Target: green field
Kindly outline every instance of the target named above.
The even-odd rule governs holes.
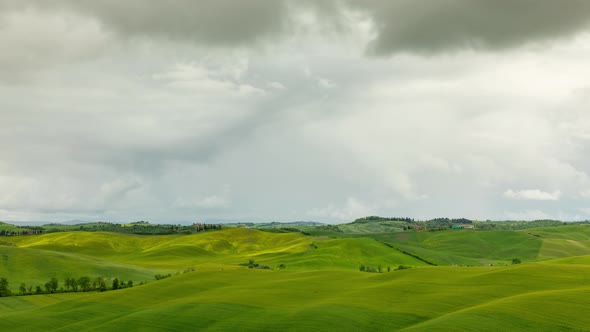
[[[414,231],[328,236],[310,236],[295,232],[275,233],[246,228],[231,228],[188,235],[133,235],[108,233],[68,232],[0,238],[0,276],[8,279],[12,292],[18,292],[19,283],[41,285],[52,277],[63,278],[85,276],[135,280],[136,287],[103,292],[67,293],[0,297],[0,331],[83,331],[258,330],[329,330],[334,331],[385,330],[447,331],[518,330],[588,330],[590,325],[590,227],[582,225],[537,228],[515,231],[453,230],[432,232]],[[359,272],[360,265],[382,268],[383,273]],[[245,266],[250,260],[273,269],[251,269]],[[158,273],[172,273],[172,277],[157,281],[152,277]],[[524,264],[511,265],[511,258],[519,258]],[[395,271],[401,265],[412,268]]]

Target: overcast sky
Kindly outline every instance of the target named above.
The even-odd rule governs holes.
[[[187,222],[212,219],[264,221],[312,220],[333,223],[348,222],[362,216],[455,217],[486,219],[590,219],[590,1],[578,0],[446,0],[290,1],[268,0],[180,0],[160,1],[0,0],[0,220],[66,221],[71,219],[117,221]]]

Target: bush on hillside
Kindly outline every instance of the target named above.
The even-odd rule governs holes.
[[[267,269],[272,270],[272,268],[270,266],[261,264],[255,263],[253,259],[249,259],[249,262],[240,264],[238,265],[245,266],[246,266],[251,269]],[[283,269],[285,267],[284,264],[280,264],[283,265]],[[281,268],[280,265],[279,268]]]
[[[154,276],[156,280],[159,280],[167,278],[173,276],[170,273],[165,275],[161,274],[157,274]]]
[[[406,269],[410,269],[411,267],[403,265],[399,265],[394,271],[402,270]]]

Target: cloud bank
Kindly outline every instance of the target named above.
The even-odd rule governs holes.
[[[331,222],[349,221],[367,214],[429,218],[446,216],[488,219],[554,217],[575,220],[590,218],[589,200],[590,79],[586,69],[590,50],[587,1],[435,1],[416,4],[412,1],[171,1],[147,5],[141,1],[0,1],[0,124],[0,220],[59,220],[78,219],[125,221],[144,220],[182,222],[198,220],[315,220]]]
[[[528,200],[551,201],[556,201],[560,199],[561,195],[561,191],[545,192],[538,189],[533,189],[519,190],[515,191],[510,189],[504,192],[504,196],[511,199],[520,200]]]

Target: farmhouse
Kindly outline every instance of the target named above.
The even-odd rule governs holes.
[[[476,227],[473,225],[454,225],[453,224],[452,229],[473,229]]]

